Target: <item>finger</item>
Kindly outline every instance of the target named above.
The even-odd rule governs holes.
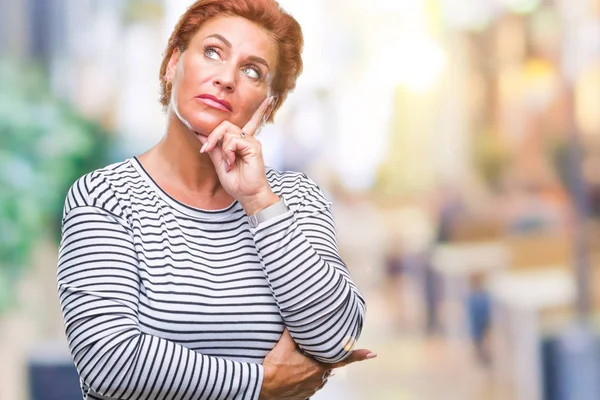
[[[214,151],[206,152],[206,149],[205,151],[209,156],[215,166],[215,167],[219,168],[220,165],[224,162],[223,159],[223,155],[221,151]],[[198,136],[199,139],[203,145],[203,148],[208,142],[208,138],[203,136]]]
[[[208,136],[208,140],[202,147],[200,151],[202,153],[206,152],[209,153],[215,149],[218,145],[221,140],[229,133],[239,135],[241,131],[240,128],[234,125],[228,121],[224,121],[216,127]]]
[[[340,368],[348,365],[352,363],[374,358],[378,355],[366,349],[358,349],[360,350],[355,350],[351,352],[350,356],[343,360],[339,362],[332,364],[327,364],[331,368]]]
[[[318,386],[315,390],[315,392],[320,390],[328,383],[328,379],[325,379],[322,384]]]
[[[250,149],[254,144],[253,142],[231,134],[227,134],[223,141],[223,143],[221,147],[223,156],[229,170],[232,168],[236,160],[238,153],[243,157]]]
[[[271,96],[266,97],[247,123],[246,123],[242,129],[242,131],[248,135],[253,136],[256,132],[262,121],[264,115],[267,109],[271,103],[275,98]]]
[[[275,95],[276,96],[272,96],[272,98],[265,112],[261,121],[261,125],[263,124],[270,118],[273,111],[276,108],[279,96]]]

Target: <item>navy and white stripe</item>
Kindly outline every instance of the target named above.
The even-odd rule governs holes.
[[[291,211],[251,229],[241,205],[236,201],[223,210],[203,210],[180,203],[158,187],[135,157],[85,175],[71,187],[65,202],[58,267],[58,290],[69,345],[80,376],[84,399],[257,399],[263,379],[262,360],[277,342],[285,326],[304,352],[323,362],[335,362],[344,359],[361,332],[365,309],[364,301],[350,277],[337,249],[331,206],[315,183],[302,174],[267,169],[267,178],[274,192],[286,199]]]

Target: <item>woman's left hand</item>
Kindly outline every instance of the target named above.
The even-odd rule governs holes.
[[[207,152],[214,165],[221,183],[225,190],[240,202],[248,215],[277,202],[279,198],[272,192],[266,177],[261,144],[254,136],[259,127],[265,113],[272,101],[272,97],[267,97],[246,124],[241,128],[228,121],[224,121],[213,130],[207,137],[198,136],[203,143],[200,153]]]

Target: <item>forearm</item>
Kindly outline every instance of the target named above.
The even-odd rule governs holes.
[[[257,399],[263,379],[263,369],[260,364],[244,363],[203,355],[173,342],[154,336],[141,333],[137,328],[130,326],[100,330],[107,334],[85,335],[90,331],[88,323],[67,332],[76,365],[82,379],[92,390],[104,396],[119,398],[154,399]]]
[[[255,242],[267,277],[285,323],[294,338],[303,351],[324,362],[336,362],[348,355],[353,341],[357,339],[362,328],[365,308],[364,301],[351,279],[336,249],[332,220],[328,212],[303,221],[301,226],[291,212],[266,222],[255,231]]]

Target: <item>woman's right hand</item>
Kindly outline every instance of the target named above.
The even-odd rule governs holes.
[[[268,353],[263,362],[264,374],[263,382],[260,393],[259,400],[304,400],[310,398],[317,391],[323,387],[332,369],[342,367],[354,362],[376,357],[368,350],[355,350],[349,357],[342,361],[334,364],[324,364],[302,354],[286,328],[279,341],[273,349]]]

